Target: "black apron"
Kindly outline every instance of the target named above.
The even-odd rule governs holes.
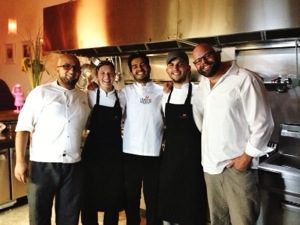
[[[172,94],[172,90],[167,101],[165,109],[165,123],[166,127],[165,134],[165,149],[162,155],[162,159],[160,179],[159,200],[159,213],[162,219],[170,222],[177,223],[181,225],[199,225],[206,224],[206,211],[207,207],[206,196],[206,191],[202,166],[201,165],[201,134],[197,128],[193,116],[191,101],[192,86],[190,82],[187,97],[183,105],[173,104],[169,103]]]
[[[113,210],[122,210],[124,207],[124,182],[123,171],[122,148],[121,125],[122,112],[117,94],[115,91],[116,99],[114,107],[108,107],[99,105],[100,96],[100,92],[98,88],[96,103],[92,110],[87,124],[87,128],[90,132],[86,140],[83,151],[82,158],[85,173],[84,188],[85,201],[87,201],[93,207],[100,211]]]

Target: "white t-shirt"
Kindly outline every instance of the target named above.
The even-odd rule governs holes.
[[[124,86],[120,93],[120,101],[121,105],[124,110],[124,122],[123,145],[123,152],[125,153],[143,156],[159,156],[160,152],[163,133],[163,121],[161,107],[161,101],[163,92],[162,87],[156,84],[151,81],[143,85],[136,83]]]
[[[185,83],[187,84],[183,84],[181,88],[176,88],[174,85],[171,97],[169,103],[174,104],[180,104],[180,105],[184,104],[188,94],[189,83]],[[202,116],[200,112],[199,113],[198,108],[193,106],[193,114],[194,120],[199,131],[201,131],[202,123]],[[165,93],[163,94],[162,103],[162,108],[165,115],[165,106],[168,100],[170,93],[169,91],[169,93]],[[193,102],[198,100],[194,97],[195,90],[199,87],[197,85],[193,84],[192,85],[192,90],[191,103],[192,105],[196,103]]]
[[[100,97],[99,102],[100,100],[100,105],[109,107],[113,107],[115,104],[116,99],[115,90],[109,91],[111,92],[106,92],[100,88],[99,87],[100,93]],[[89,104],[92,109],[95,104],[96,104],[97,96],[97,90],[99,89],[95,89],[93,90],[89,90],[88,92]]]
[[[58,85],[56,80],[51,83],[39,86],[31,91],[26,99],[26,101],[19,115],[16,131],[27,131],[31,132],[30,147],[30,160],[40,162],[50,162],[73,163],[77,162],[81,160],[81,138],[82,132],[85,127],[90,110],[88,104],[87,95],[83,92],[76,89],[70,90],[64,88]]]
[[[255,73],[238,67],[234,62],[231,67],[218,81],[211,89],[209,79],[201,76],[199,87],[194,97],[197,98],[196,105],[203,116],[202,135],[202,164],[205,172],[212,174],[220,174],[230,161],[230,160],[245,153],[253,157],[252,164],[252,168],[257,168],[259,156],[260,157],[273,149],[266,147],[272,133],[274,124],[270,108],[262,81]]]

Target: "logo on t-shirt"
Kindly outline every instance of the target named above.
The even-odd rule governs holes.
[[[140,98],[140,103],[145,104],[150,104],[151,102],[151,100],[149,96],[145,96],[144,98]]]

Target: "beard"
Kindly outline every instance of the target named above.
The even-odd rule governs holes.
[[[185,82],[187,79],[187,75],[183,76],[175,78],[171,76],[172,77],[170,77],[173,82],[175,83],[182,84],[180,83],[185,83]]]
[[[137,75],[133,75],[134,80],[139,83],[147,83],[150,79],[150,74],[135,74]]]
[[[71,87],[75,87],[75,86],[79,79],[79,77],[77,76],[74,77],[73,75],[65,75],[67,74],[59,76],[59,78],[60,82],[67,86]]]
[[[199,74],[200,74],[208,78],[211,77],[213,77],[216,73],[220,67],[221,63],[221,61],[213,61],[215,62],[210,62],[205,64],[210,65],[210,69],[208,71],[204,71],[204,70],[200,68],[197,70]]]

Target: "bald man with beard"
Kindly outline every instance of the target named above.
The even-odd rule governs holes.
[[[194,64],[201,77],[199,87],[195,95],[197,100],[195,105],[203,116],[202,130],[202,162],[207,190],[210,215],[211,225],[255,225],[259,214],[260,206],[260,202],[258,190],[257,175],[258,157],[262,156],[271,150],[267,145],[272,133],[274,124],[269,103],[268,103],[265,89],[262,80],[253,72],[240,67],[234,62],[222,62],[220,52],[216,51],[213,47],[205,43],[201,43],[194,48],[193,53]]]
[[[16,155],[15,177],[21,182],[28,183],[28,197],[30,225],[50,225],[52,208],[54,197],[55,199],[55,212],[57,225],[78,225],[79,215],[81,204],[82,171],[81,162],[81,136],[86,124],[87,118],[90,110],[88,104],[87,95],[79,90],[75,89],[76,82],[78,81],[80,74],[80,64],[78,59],[73,55],[61,55],[58,60],[57,65],[57,79],[50,83],[39,86],[32,90],[29,94],[19,116],[16,128],[16,137],[15,141]],[[25,154],[28,143],[30,143],[30,161],[26,162]]]

